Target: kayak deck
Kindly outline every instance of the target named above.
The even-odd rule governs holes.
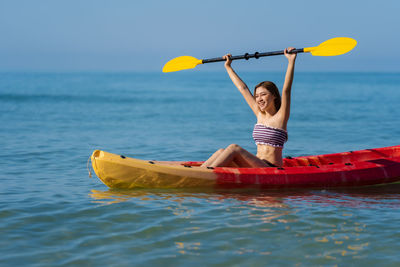
[[[284,159],[283,167],[279,168],[274,167],[262,168],[238,168],[224,167],[208,168],[198,167],[204,162],[200,161],[148,161],[126,157],[98,150],[94,151],[91,157],[93,169],[102,182],[111,188],[174,188],[195,187],[228,186],[240,187],[245,186],[258,186],[270,188],[291,187],[336,187],[359,186],[389,183],[400,181],[400,146],[388,147],[321,155],[296,157],[289,157]]]

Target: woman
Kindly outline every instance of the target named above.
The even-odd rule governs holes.
[[[253,137],[257,145],[257,154],[256,156],[235,144],[231,144],[225,149],[220,149],[213,154],[210,158],[201,165],[203,167],[281,167],[283,163],[282,153],[283,145],[287,140],[287,124],[290,113],[290,107],[291,89],[293,78],[296,55],[296,53],[289,53],[295,48],[289,47],[283,52],[288,60],[288,65],[282,92],[282,100],[275,84],[268,81],[262,82],[255,87],[253,96],[246,85],[235,72],[231,66],[231,54],[223,56],[226,60],[225,67],[232,81],[239,90],[254,113],[257,118],[257,123],[254,128]]]

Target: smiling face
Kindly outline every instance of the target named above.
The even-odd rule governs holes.
[[[274,101],[276,97],[272,94],[269,90],[262,86],[256,88],[254,98],[255,96],[255,100],[260,110],[263,112],[268,111],[266,110],[272,111],[276,111]]]

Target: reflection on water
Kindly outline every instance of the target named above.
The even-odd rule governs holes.
[[[162,190],[164,189],[156,190],[143,189],[131,190],[110,189],[105,191],[97,190],[92,190],[89,195],[98,203],[107,204],[112,204],[127,201],[131,199],[137,199],[147,201],[151,201],[157,198],[177,202],[184,202],[191,198],[191,202],[195,199],[204,200],[216,204],[221,203],[225,200],[237,200],[252,206],[267,207],[285,207],[281,200],[282,194],[278,193],[274,193],[271,195],[265,194],[259,191],[239,190],[230,190],[224,191],[209,189],[195,190],[197,189],[178,190],[170,189]]]
[[[376,244],[383,241],[374,238],[373,233],[380,230],[381,226],[394,218],[379,218],[380,223],[376,222],[377,218],[368,215],[372,212],[385,210],[389,212],[400,207],[400,183],[387,186],[379,186],[349,189],[326,190],[268,191],[256,189],[226,190],[215,189],[199,190],[108,190],[104,191],[92,190],[90,195],[94,202],[102,206],[121,203],[140,203],[149,209],[155,209],[163,212],[163,218],[152,218],[166,229],[178,220],[182,229],[177,237],[172,240],[176,255],[205,255],[211,251],[223,247],[235,255],[271,257],[277,259],[284,257],[301,259],[310,264],[337,264],[344,260],[365,259]],[[291,250],[290,257],[277,248],[277,244],[266,242],[268,240],[279,240],[279,245]],[[386,241],[391,242],[390,229]],[[228,235],[231,239],[225,240]],[[254,238],[255,232],[258,237]]]
[[[232,190],[224,192],[212,190],[178,190],[126,190],[110,189],[106,191],[92,190],[89,195],[98,203],[108,205],[136,199],[142,201],[146,201],[163,200],[178,203],[173,210],[173,215],[189,217],[191,209],[187,209],[185,203],[207,203],[211,205],[221,205],[225,202],[237,201],[237,208],[246,209],[255,213],[248,213],[249,217],[267,222],[289,213],[288,206],[283,203],[282,198],[278,195],[272,196],[255,191],[244,190]],[[273,210],[268,208],[284,208],[284,210]],[[256,213],[261,210],[263,213]],[[167,208],[172,210],[170,206]]]
[[[113,204],[123,202],[132,199],[139,199],[145,201],[151,201],[156,198],[178,202],[184,202],[188,199],[203,199],[217,204],[227,200],[235,200],[240,201],[247,205],[257,207],[288,207],[283,202],[298,200],[332,206],[339,205],[353,207],[366,207],[376,205],[393,205],[397,207],[398,203],[388,202],[384,200],[393,199],[398,199],[400,196],[400,183],[393,183],[395,184],[349,188],[330,189],[324,190],[297,189],[267,190],[253,188],[239,189],[215,189],[211,188],[201,189],[139,189],[133,190],[113,189],[109,189],[105,191],[99,190],[92,190],[89,196],[93,198],[96,203],[109,204]]]

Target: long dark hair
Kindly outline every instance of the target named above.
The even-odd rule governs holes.
[[[255,97],[256,92],[257,88],[262,87],[266,88],[273,96],[275,96],[274,104],[277,111],[280,109],[281,105],[281,97],[279,91],[277,87],[273,82],[269,81],[264,81],[255,86],[255,87],[253,96]]]

